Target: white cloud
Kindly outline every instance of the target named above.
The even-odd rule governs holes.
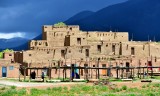
[[[25,33],[23,32],[18,32],[10,33],[6,33],[0,32],[0,39],[9,39],[19,37],[24,38],[25,37]]]

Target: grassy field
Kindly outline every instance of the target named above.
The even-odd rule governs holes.
[[[107,87],[109,86],[97,85],[93,86],[89,85],[77,85],[70,87],[56,87],[44,89],[34,89],[36,88],[29,89],[21,88],[17,88],[14,86],[6,86],[0,85],[0,96],[160,96],[160,84],[158,83],[148,83],[150,84],[146,84],[139,88],[136,87],[136,86],[133,88],[128,88],[127,86],[123,86],[119,87],[115,86],[114,88]]]

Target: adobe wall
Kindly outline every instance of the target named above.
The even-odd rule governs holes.
[[[17,63],[6,63],[2,62],[4,63],[0,63],[0,79],[2,76],[2,67],[6,67],[7,69],[7,78],[18,78],[19,76],[19,64]],[[12,66],[13,69],[11,69]],[[1,60],[0,59],[0,61],[1,61]]]

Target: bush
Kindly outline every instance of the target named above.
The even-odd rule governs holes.
[[[156,83],[157,84],[153,84],[153,87],[160,87],[160,84]]]
[[[11,86],[11,89],[16,89],[16,86]]]
[[[2,86],[1,90],[5,90],[7,88],[3,87]]]
[[[147,86],[143,85],[142,88],[145,88]]]
[[[127,86],[123,85],[125,86],[122,86],[122,90],[127,90]]]
[[[152,92],[151,92],[146,95],[148,96],[157,96]]]

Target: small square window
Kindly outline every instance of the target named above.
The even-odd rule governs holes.
[[[30,53],[29,56],[32,56]]]
[[[92,66],[95,67],[95,65]]]
[[[9,70],[14,70],[14,66],[9,66]]]
[[[9,54],[9,56],[12,56],[12,54]]]

